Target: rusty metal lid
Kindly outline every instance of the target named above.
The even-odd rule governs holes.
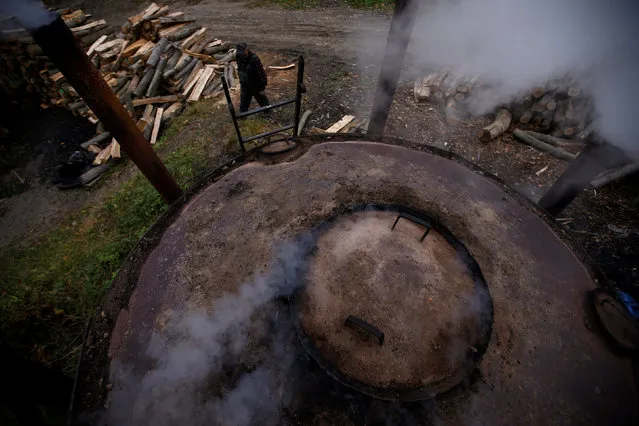
[[[329,373],[342,382],[363,392],[384,399],[414,400],[427,398],[451,388],[461,381],[478,363],[489,342],[492,324],[492,304],[486,284],[476,263],[462,244],[449,232],[425,216],[399,209],[367,209],[336,218],[320,230],[316,248],[309,261],[305,287],[295,296],[296,318],[301,339],[306,349]]]

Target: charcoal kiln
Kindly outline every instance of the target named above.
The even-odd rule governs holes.
[[[75,424],[542,424],[570,422],[577,424],[627,424],[637,421],[635,387],[631,361],[612,352],[594,328],[586,303],[587,293],[604,282],[582,250],[550,216],[489,174],[450,153],[396,139],[347,137],[300,138],[295,149],[279,156],[247,155],[212,173],[170,209],[142,240],[120,270],[87,333],[74,398],[73,414]]]

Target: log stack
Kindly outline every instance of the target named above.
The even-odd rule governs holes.
[[[592,100],[569,78],[560,78],[549,81],[543,86],[534,87],[508,104],[499,106],[511,112],[513,123],[523,128],[552,135],[561,138],[574,138],[586,136],[594,115],[594,106]],[[473,100],[472,95],[482,96],[482,92],[489,92],[494,89],[488,84],[481,82],[479,76],[468,76],[445,69],[440,72],[430,74],[415,82],[414,92],[415,102],[435,102],[445,105],[446,121],[451,125],[455,124],[457,116],[465,111]]]
[[[139,13],[128,18],[119,32],[103,20],[92,20],[91,15],[81,10],[62,10],[58,11],[103,77],[125,106],[147,138],[157,137],[159,125],[177,116],[187,103],[218,96],[222,93],[221,76],[236,77],[237,70],[231,63],[235,56],[230,43],[217,39],[208,29],[185,17],[183,12],[171,11],[169,7],[152,3]],[[13,30],[0,33],[0,86],[17,100],[35,96],[41,107],[62,106],[96,124],[98,135],[105,131],[98,119],[55,67],[24,31]],[[97,138],[104,145],[101,150],[105,153],[98,161],[105,162],[106,151],[118,155],[117,142],[108,138]],[[237,86],[237,78],[231,78],[232,87]],[[153,123],[159,118],[162,123]]]

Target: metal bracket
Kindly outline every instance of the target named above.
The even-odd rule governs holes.
[[[420,242],[424,241],[424,240],[429,233],[432,227],[428,222],[415,216],[411,215],[407,213],[401,212],[397,217],[391,229],[393,231],[395,227],[400,219],[403,218],[413,222],[426,228],[425,232],[419,240]]]
[[[356,329],[364,331],[376,337],[378,340],[380,347],[384,342],[385,334],[378,328],[371,324],[353,315],[349,315],[345,321],[345,326]]]

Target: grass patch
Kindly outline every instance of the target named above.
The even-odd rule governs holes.
[[[127,181],[119,185],[113,183],[117,178],[117,171],[103,180],[102,185],[114,184],[114,189],[109,195],[69,217],[59,228],[45,235],[29,247],[4,250],[0,258],[0,280],[3,284],[0,294],[0,338],[11,344],[22,353],[28,353],[33,358],[69,373],[73,371],[80,348],[82,332],[87,319],[91,316],[123,261],[136,243],[149,227],[167,208],[159,195],[137,169]],[[205,101],[191,106],[171,124],[157,144],[158,153],[179,184],[184,187],[220,161],[222,155],[235,155],[239,150],[226,109]],[[266,124],[261,120],[247,120],[242,124],[246,131],[262,132]]]

